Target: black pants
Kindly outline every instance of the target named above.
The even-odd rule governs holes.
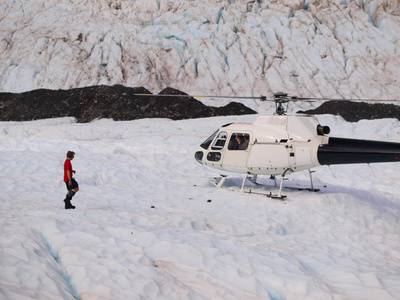
[[[73,190],[79,187],[78,183],[77,182],[73,177],[71,180],[71,185],[69,185],[69,181],[65,182],[66,184],[67,190],[70,191],[68,190]]]

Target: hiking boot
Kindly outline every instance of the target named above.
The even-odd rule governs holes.
[[[68,197],[64,199],[65,205],[65,209],[75,209],[75,205],[74,207],[70,202],[70,198],[69,200]]]

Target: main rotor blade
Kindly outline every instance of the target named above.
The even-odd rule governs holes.
[[[270,101],[275,102],[280,100],[293,101],[302,101],[306,102],[323,101],[343,101],[366,102],[400,102],[400,99],[385,99],[381,100],[373,99],[365,99],[353,98],[349,99],[343,98],[320,98],[306,97],[288,96],[276,99],[275,98],[271,99],[267,99],[266,96],[229,96],[207,95],[184,95],[162,94],[133,94],[137,96],[158,97],[167,97],[190,98],[210,98],[233,99],[245,99],[266,101]]]
[[[288,98],[293,101],[299,100],[302,101],[312,100],[310,101],[351,101],[358,102],[356,101],[363,102],[400,102],[400,100],[392,99],[384,99],[380,100],[374,99],[368,99],[352,98],[348,99],[344,98],[319,98],[305,97],[301,97],[293,96]]]
[[[217,98],[236,99],[259,99],[263,101],[265,101],[267,100],[265,96],[247,96],[249,97],[243,96],[221,96],[201,95],[182,95],[164,94],[135,94],[133,95],[140,96],[144,96],[163,97],[171,97],[190,98]],[[273,100],[269,100],[267,101],[271,101]]]

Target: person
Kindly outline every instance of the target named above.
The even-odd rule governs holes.
[[[66,183],[67,191],[66,198],[64,199],[65,205],[65,209],[76,209],[74,208],[76,207],[71,204],[72,197],[79,191],[79,186],[77,182],[73,177],[73,174],[77,172],[72,169],[72,164],[71,162],[74,158],[75,153],[72,151],[68,151],[66,155],[66,159],[64,163],[64,182]]]
[[[234,134],[233,134],[230,140],[228,148],[230,150],[238,150],[239,144],[239,136],[237,136]]]
[[[238,147],[237,145],[237,150],[243,150],[243,137],[241,136],[237,136],[237,141]]]
[[[244,135],[244,142],[242,138],[242,143],[239,144],[239,150],[246,150],[248,147],[249,141],[249,137],[248,135]]]

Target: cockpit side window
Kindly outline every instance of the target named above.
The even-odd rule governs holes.
[[[250,135],[246,133],[233,133],[231,136],[228,147],[228,150],[245,150],[248,148],[250,137]]]
[[[224,148],[227,138],[227,133],[223,131],[219,133],[211,149],[214,150],[222,150]]]
[[[207,150],[213,140],[218,132],[218,130],[216,131],[207,139],[200,145],[203,149]]]

